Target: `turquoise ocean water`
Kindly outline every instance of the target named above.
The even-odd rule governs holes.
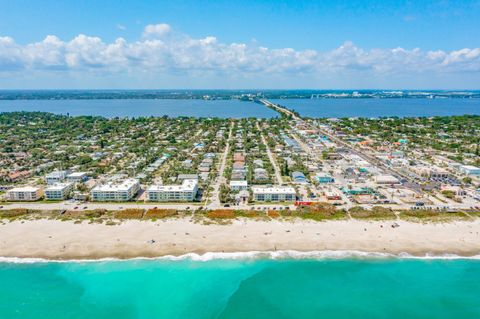
[[[44,319],[77,318],[251,318],[437,318],[480,318],[480,260],[448,259],[346,258],[344,259],[213,259],[208,261],[180,260],[140,260],[81,262],[0,263],[0,318],[40,318]]]

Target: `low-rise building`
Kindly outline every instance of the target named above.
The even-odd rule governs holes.
[[[295,183],[303,184],[307,183],[306,177],[305,176],[302,172],[296,171],[294,172],[292,172],[292,181]]]
[[[317,173],[315,176],[315,178],[318,182],[322,184],[329,183],[333,183],[335,181],[333,177],[326,173]]]
[[[274,186],[268,187],[256,186],[252,186],[253,197],[255,201],[294,201],[296,198],[296,193],[294,188],[289,186]]]
[[[255,168],[254,171],[254,179],[257,181],[262,181],[267,180],[269,179],[267,170],[263,168]]]
[[[25,170],[23,171],[18,171],[10,172],[7,176],[6,180],[12,182],[16,182],[22,179],[24,179],[30,176],[30,172]]]
[[[73,189],[73,182],[67,182],[65,183],[59,183],[48,186],[44,191],[45,199],[50,200],[62,200],[67,199],[70,195]]]
[[[244,170],[233,170],[231,176],[230,180],[245,180],[246,178],[246,171]]]
[[[244,154],[240,153],[234,153],[233,158],[234,162],[245,162],[245,158]]]
[[[461,165],[459,168],[459,169],[463,174],[476,176],[480,176],[480,168],[475,166],[469,165]]]
[[[400,182],[397,178],[391,175],[377,175],[379,176],[375,176],[374,179],[376,184],[399,184]]]
[[[329,200],[341,200],[341,194],[340,194],[336,191],[332,190],[330,191],[326,191],[325,193],[325,197]]]
[[[153,185],[146,189],[147,195],[147,200],[150,201],[193,201],[196,197],[198,190],[198,180],[192,179],[185,179],[181,185]]]
[[[229,186],[230,184],[230,189],[233,191],[238,191],[247,190],[248,188],[248,182],[245,180],[231,180]]]
[[[50,185],[51,185],[64,181],[69,173],[70,172],[65,170],[63,171],[54,171],[46,175],[45,179],[47,184]]]
[[[129,201],[137,194],[140,189],[140,183],[135,179],[127,179],[122,181],[115,181],[95,186],[91,191],[91,199],[94,201]]]
[[[198,180],[199,178],[200,177],[196,174],[179,174],[177,178],[177,179],[179,182],[183,182],[185,180],[189,180],[187,179],[194,180]]]
[[[13,188],[7,191],[6,194],[6,199],[9,201],[35,201],[41,199],[43,195],[43,191],[42,188],[38,187],[28,186],[24,186],[26,187],[19,187]]]
[[[87,173],[85,172],[74,172],[66,176],[66,180],[69,182],[77,183],[81,183],[87,181],[88,179]]]
[[[463,196],[467,195],[467,193],[463,188],[459,186],[443,185],[441,187],[441,192],[450,192],[456,196]]]

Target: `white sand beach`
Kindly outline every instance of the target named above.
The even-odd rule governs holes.
[[[425,224],[402,221],[397,221],[399,227],[392,228],[393,221],[359,221],[355,220],[318,222],[301,220],[291,221],[272,221],[236,220],[228,225],[204,225],[194,223],[187,219],[172,219],[161,221],[124,221],[121,225],[108,226],[104,224],[75,224],[69,221],[48,220],[18,221],[8,222],[0,226],[0,257],[34,257],[52,259],[92,259],[110,257],[122,258],[143,257],[154,257],[168,255],[181,255],[187,253],[264,251],[283,250],[313,251],[320,250],[355,250],[367,252],[409,253],[414,255],[437,254],[454,254],[468,256],[480,254],[480,220]]]

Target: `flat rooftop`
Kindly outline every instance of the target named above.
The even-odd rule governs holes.
[[[256,186],[252,186],[252,189],[253,193],[258,194],[294,194],[296,193],[294,188],[289,186],[276,186],[268,187]]]
[[[82,177],[88,174],[85,172],[76,172],[72,173],[66,176],[69,177]]]
[[[39,187],[27,186],[22,186],[24,187],[19,187],[13,188],[7,191],[8,192],[35,192],[39,190],[40,189]]]
[[[148,191],[169,192],[189,192],[194,191],[198,184],[197,180],[188,179],[183,181],[184,182],[180,185],[151,185],[151,186],[147,188],[147,193]]]
[[[93,191],[101,191],[105,192],[112,191],[127,191],[132,188],[135,184],[138,184],[138,181],[135,179],[126,179],[128,180],[110,182],[95,186],[92,190]]]
[[[45,187],[45,191],[60,191],[65,189],[66,188],[71,186],[73,184],[71,183],[56,183],[56,184],[49,186],[46,189]]]

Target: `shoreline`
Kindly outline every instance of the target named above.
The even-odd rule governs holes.
[[[154,257],[143,257],[143,256],[128,258],[105,257],[96,259],[51,259],[36,257],[8,257],[0,256],[0,266],[2,263],[25,264],[50,263],[86,263],[109,262],[148,261],[176,261],[189,260],[195,262],[206,262],[214,260],[354,260],[453,260],[480,260],[480,255],[454,255],[450,254],[438,255],[433,255],[429,254],[423,255],[413,255],[406,253],[395,254],[380,252],[370,252],[347,250],[300,251],[294,250],[283,250],[279,251],[255,251],[233,252],[220,253],[216,252],[207,252],[203,254],[189,253],[177,256],[169,255]]]
[[[233,220],[229,225],[210,224],[206,225],[195,223],[186,218],[153,221],[127,220],[118,225],[92,224],[85,222],[78,224],[70,221],[44,220],[14,221],[0,225],[0,260],[40,258],[49,261],[98,261],[106,258],[122,260],[135,258],[147,259],[158,258],[173,259],[189,258],[193,260],[231,258],[238,256],[278,256],[283,253],[290,257],[296,254],[300,256],[339,256],[382,255],[387,257],[412,258],[475,258],[480,257],[480,220],[443,223],[417,223],[408,221],[366,221],[350,220],[317,222],[304,220],[284,221]],[[390,227],[395,222],[399,227]]]

